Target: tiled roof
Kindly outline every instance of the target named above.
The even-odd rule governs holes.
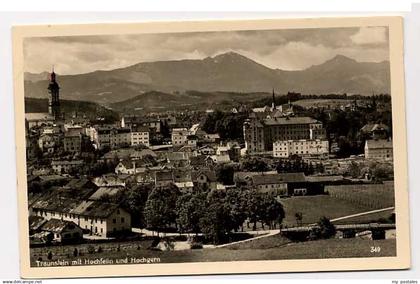
[[[370,149],[377,149],[388,148],[388,149],[393,147],[392,141],[387,140],[383,139],[379,139],[377,140],[366,140],[366,146]]]
[[[41,230],[46,231],[57,233],[59,233],[61,232],[68,227],[71,228],[73,228],[77,226],[74,222],[61,220],[59,219],[49,219],[41,228]]]
[[[158,171],[155,173],[155,177],[156,181],[173,181],[173,173],[170,171]]]
[[[277,117],[275,118],[268,118],[264,120],[264,123],[267,125],[282,125],[301,124],[305,124],[320,123],[317,120],[310,117]]]
[[[275,184],[287,183],[296,182],[305,182],[305,177],[303,173],[284,173],[280,174],[266,174],[256,175],[252,176],[252,180],[254,185]]]

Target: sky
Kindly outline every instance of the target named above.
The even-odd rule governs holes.
[[[26,72],[39,73],[45,71],[50,71],[53,65],[56,72],[63,75],[87,73],[97,70],[110,70],[128,66],[141,62],[188,59],[201,59],[231,51],[239,53],[259,63],[271,68],[277,68],[285,70],[302,70],[314,65],[320,64],[338,55],[344,55],[361,62],[380,62],[389,59],[388,29],[384,27],[356,27],[352,28],[323,28],[250,31],[205,32],[154,34],[120,35],[101,35],[28,38],[24,40],[24,67]]]

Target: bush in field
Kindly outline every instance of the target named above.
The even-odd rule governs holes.
[[[317,226],[313,228],[310,232],[309,237],[310,240],[323,239],[327,239],[335,236],[336,232],[336,230],[335,226],[331,223],[329,219],[325,217],[321,217],[317,224]]]
[[[49,251],[47,256],[48,260],[52,260],[53,256],[52,252],[50,251]]]
[[[87,249],[89,254],[91,254],[95,253],[95,247],[93,245],[89,245]]]

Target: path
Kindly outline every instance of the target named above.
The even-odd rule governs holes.
[[[355,217],[372,214],[381,212],[385,211],[392,210],[395,208],[393,207],[387,207],[389,208],[384,208],[370,211],[354,214],[341,217],[329,220],[332,222],[341,220],[348,219]]]

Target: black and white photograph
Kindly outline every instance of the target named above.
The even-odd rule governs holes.
[[[242,262],[268,264],[272,261],[301,260],[298,271],[312,270],[309,265],[319,262],[318,270],[335,270],[319,260],[363,260],[372,265],[349,266],[345,269],[389,268],[379,264],[394,259],[405,267],[409,264],[407,235],[408,217],[397,208],[406,208],[406,168],[404,108],[395,109],[394,104],[404,102],[404,92],[399,73],[398,49],[392,49],[391,24],[396,19],[385,17],[371,25],[368,19],[331,25],[298,25],[286,27],[244,25],[221,29],[205,27],[186,30],[135,31],[135,25],[126,33],[99,31],[78,33],[81,29],[66,26],[66,33],[59,30],[38,34],[20,37],[21,62],[14,80],[19,86],[23,113],[17,113],[16,126],[21,128],[23,167],[19,187],[21,194],[20,205],[21,237],[25,238],[22,254],[31,271],[55,268],[100,267],[117,271],[119,266],[142,266],[140,274],[154,266],[163,264],[216,263],[240,266]],[[266,271],[288,270],[288,265],[283,265]],[[168,274],[165,270],[156,268],[155,274]]]

